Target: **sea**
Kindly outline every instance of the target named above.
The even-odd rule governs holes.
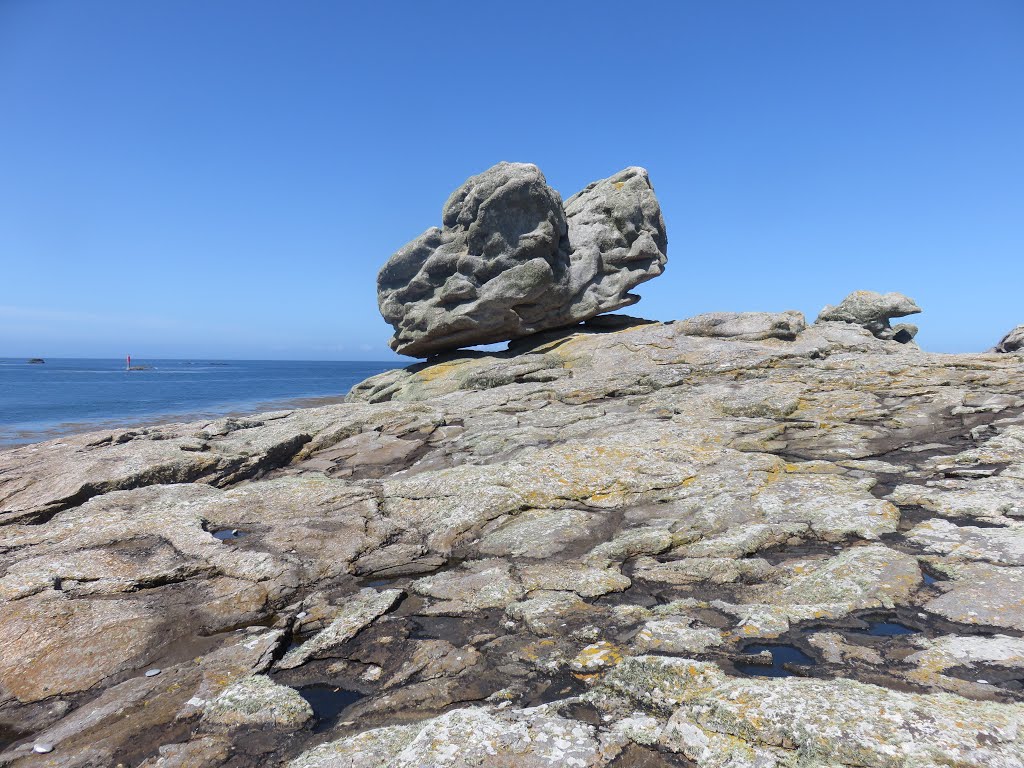
[[[55,438],[73,433],[116,427],[184,421],[341,401],[355,383],[398,366],[393,362],[327,361],[146,360],[132,358],[132,366],[141,370],[126,370],[126,360],[49,358],[42,363],[29,363],[26,358],[0,358],[0,449]]]

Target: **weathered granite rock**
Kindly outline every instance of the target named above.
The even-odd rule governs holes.
[[[926,486],[916,485],[898,485],[888,499],[899,505],[915,505],[945,517],[968,520],[975,518],[987,522],[1004,524],[1014,519],[1024,518],[1024,478],[1018,479],[1011,476],[986,476],[968,480],[948,479],[933,482]]]
[[[422,578],[412,583],[412,589],[418,593],[439,600],[428,608],[431,613],[459,615],[490,608],[503,608],[521,597],[526,591],[509,573],[510,569],[506,561],[484,561],[468,562],[460,569]]]
[[[1019,325],[1006,334],[996,346],[993,351],[1000,353],[1008,353],[1024,351],[1024,325]]]
[[[640,299],[628,290],[662,273],[666,258],[665,224],[645,170],[631,167],[587,187],[564,204],[535,165],[503,162],[468,180],[450,196],[442,212],[443,229],[432,228],[391,256],[378,275],[378,302],[382,315],[396,330],[390,346],[401,354],[424,356],[468,346],[508,340],[575,323],[634,303]]]
[[[925,604],[925,608],[952,621],[963,624],[1007,628],[1024,632],[1024,600],[1020,599],[1024,591],[1024,568],[975,563],[948,564],[932,560],[932,565],[950,576],[950,580],[942,582],[943,593]]]
[[[370,731],[316,748],[288,763],[288,768],[332,768],[343,765],[355,768],[423,768],[427,766],[444,766],[448,768],[466,768],[483,765],[531,768],[546,768],[557,765],[587,768],[606,764],[592,726],[555,715],[544,714],[542,709],[492,713],[480,708],[467,708],[454,711],[420,724]]]
[[[200,642],[189,648],[203,655],[163,668],[159,675],[149,677],[140,674],[110,687],[76,707],[66,706],[55,723],[51,717],[34,735],[34,741],[53,745],[54,751],[44,757],[24,749],[15,753],[13,765],[26,768],[43,765],[49,768],[88,768],[118,764],[119,756],[134,764],[159,744],[159,754],[167,759],[159,764],[189,768],[220,765],[230,755],[232,744],[227,738],[198,736],[187,743],[164,746],[164,734],[176,732],[171,724],[192,721],[200,716],[209,702],[230,684],[268,669],[283,638],[282,631],[259,628],[233,634],[207,653]],[[155,758],[142,764],[149,766],[157,762]]]
[[[911,341],[917,333],[917,327],[910,324],[900,324],[894,328],[889,324],[891,319],[919,313],[921,309],[914,301],[899,293],[880,294],[875,292],[862,290],[853,292],[838,305],[824,307],[815,322],[843,322],[859,325],[867,329],[877,338],[886,340],[890,339],[903,343]]]
[[[1016,678],[1024,668],[1024,639],[998,634],[990,637],[945,635],[934,640],[922,639],[914,642],[921,650],[906,657],[904,662],[917,666],[907,676],[916,683],[951,691],[967,696],[992,695],[1000,690],[993,684],[996,680],[966,680],[946,673],[957,668],[969,668],[990,677],[995,670],[1003,671],[1006,677]]]
[[[378,376],[358,386],[346,404],[238,419],[98,433],[0,452],[0,761],[18,766],[264,766],[311,758],[329,765],[457,764],[461,757],[494,766],[576,757],[593,766],[677,765],[863,768],[867,766],[1020,765],[1014,722],[1024,709],[1017,645],[1023,628],[1020,529],[1024,499],[1024,360],[1018,355],[937,355],[877,338],[857,323],[820,322],[787,337],[692,336],[671,325],[605,316],[599,321],[518,340],[508,352],[462,354]],[[202,718],[226,688],[256,674],[332,707],[336,718],[318,712],[318,733],[263,725],[215,726]],[[813,680],[747,678],[722,671],[743,669],[750,643],[771,638],[814,656]],[[702,664],[681,677],[676,657],[657,675],[641,654],[700,654]],[[879,637],[866,633],[876,620],[906,625],[914,634]],[[905,693],[908,686],[960,694],[963,699]],[[32,754],[36,740],[54,745],[52,753]]]
[[[949,765],[985,767],[1019,765],[1024,758],[1024,738],[1020,729],[1024,718],[1022,707],[972,701],[947,694],[925,696],[905,693],[847,680],[786,679],[761,681],[727,677],[716,665],[678,658],[642,656],[626,659],[607,674],[602,685],[671,716],[661,740],[665,747],[707,766],[773,765],[763,757],[773,754],[783,760],[774,765],[866,766],[884,768],[895,765],[919,767]],[[761,759],[743,763],[761,752]]]
[[[733,313],[725,312],[715,312],[698,315],[675,323],[680,333],[693,336],[731,338],[747,341],[755,341],[773,338],[785,340],[792,340],[806,328],[806,321],[802,313],[795,311],[787,311],[782,313],[752,312]]]
[[[683,654],[688,653],[701,653],[723,643],[722,633],[715,628],[696,626],[693,618],[681,617],[666,617],[668,618],[650,620],[646,622],[633,640],[634,649],[639,654],[654,652]]]
[[[980,561],[1003,565],[1024,566],[1024,524],[1012,523],[1006,527],[980,527],[965,525],[956,525],[948,520],[933,519],[922,522],[907,533],[907,538],[922,547],[928,552],[948,555],[950,559]]]
[[[328,626],[307,642],[287,653],[278,664],[278,668],[289,669],[298,666],[322,653],[348,641],[376,619],[390,609],[402,595],[402,590],[386,590],[379,592],[368,587],[345,600],[337,615]]]
[[[301,728],[313,719],[313,710],[307,701],[294,689],[277,684],[264,675],[254,675],[231,685],[212,701],[203,716],[203,724],[209,728],[234,728],[248,726],[264,726],[289,731]]]

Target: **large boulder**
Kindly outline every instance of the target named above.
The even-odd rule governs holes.
[[[396,330],[390,345],[397,352],[413,356],[425,356],[462,347],[509,340],[582,321],[639,301],[629,290],[663,272],[667,242],[664,220],[645,169],[633,167],[590,185],[564,204],[535,165],[502,162],[467,181],[449,197],[442,214],[442,228],[432,227],[393,255],[378,274],[378,302],[382,315]]]
[[[821,312],[815,322],[843,322],[862,326],[872,333],[876,338],[904,343],[911,341],[917,333],[917,327],[911,324],[899,324],[894,327],[889,324],[891,319],[907,316],[921,312],[920,307],[911,299],[901,294],[893,292],[884,294],[871,291],[858,290],[851,293],[837,306],[826,306]]]
[[[1024,352],[1024,323],[1011,330],[996,346],[993,351],[1001,353]]]

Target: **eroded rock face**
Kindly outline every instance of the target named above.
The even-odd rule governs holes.
[[[564,204],[535,165],[503,162],[468,180],[450,196],[442,212],[442,229],[432,228],[394,254],[378,274],[378,302],[382,315],[396,330],[390,346],[402,354],[425,356],[462,347],[520,338],[542,330],[574,324],[639,301],[629,290],[663,272],[667,239],[660,209],[645,169],[629,168],[587,187]]]
[[[271,766],[569,765],[616,768],[683,765],[860,768],[1021,765],[1020,723],[1024,712],[1024,360],[1018,355],[936,355],[876,337],[860,324],[830,321],[802,327],[797,315],[743,314],[664,324],[614,316],[518,341],[509,353],[469,353],[384,374],[361,384],[346,404],[237,419],[97,433],[0,453],[0,762],[20,768]],[[36,741],[53,746],[48,754],[30,752]]]
[[[899,293],[888,293],[884,294],[862,290],[851,293],[837,306],[826,306],[819,315],[816,322],[844,322],[862,326],[868,330],[877,338],[905,343],[911,341],[917,333],[917,327],[911,324],[899,324],[894,327],[889,324],[891,319],[919,313],[921,309],[913,300]]]
[[[1024,325],[1019,325],[1012,330],[998,343],[994,349],[996,353],[1008,353],[1024,351]]]
[[[726,312],[716,312],[701,314],[676,323],[682,333],[687,335],[712,337],[731,338],[748,341],[755,341],[773,338],[785,340],[792,340],[806,328],[806,321],[802,313],[793,311],[779,313],[757,312],[732,313]]]

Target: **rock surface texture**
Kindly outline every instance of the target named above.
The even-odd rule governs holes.
[[[0,452],[0,766],[28,767],[422,768],[464,766],[614,768],[1020,768],[1024,755],[1024,357],[1004,354],[939,355],[877,337],[859,321],[805,323],[797,313],[741,313],[658,323],[614,316],[520,340],[509,353],[459,353],[366,380],[344,404],[207,422],[92,433]],[[549,245],[568,239],[535,171],[508,169],[551,221]],[[471,187],[450,208],[470,206]]]
[[[1024,325],[1019,325],[1009,332],[999,343],[993,351],[1003,353],[1019,352],[1024,351]]]
[[[889,323],[891,319],[919,313],[920,309],[914,301],[899,293],[880,294],[875,292],[860,290],[848,295],[838,306],[825,306],[815,322],[843,322],[859,325],[867,329],[877,338],[885,340],[891,339],[904,343],[911,341],[917,333],[917,326],[910,324],[899,324],[894,327]]]
[[[393,255],[378,275],[378,302],[382,315],[396,330],[390,346],[404,355],[425,356],[469,346],[516,339],[543,330],[571,325],[635,303],[640,297],[629,293],[633,287],[662,273],[666,260],[667,238],[664,220],[645,169],[632,167],[590,185],[564,203],[535,165],[502,162],[467,181],[449,197],[442,213],[442,228],[432,227]]]

